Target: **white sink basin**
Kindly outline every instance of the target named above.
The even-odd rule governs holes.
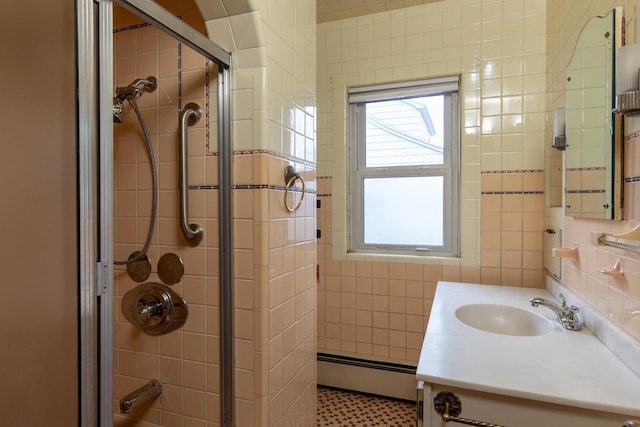
[[[471,327],[488,332],[505,335],[518,336],[535,336],[547,334],[552,331],[553,327],[552,323],[547,319],[542,316],[520,308],[505,305],[487,304],[479,304],[473,304],[463,305],[456,309],[455,314],[458,320]]]

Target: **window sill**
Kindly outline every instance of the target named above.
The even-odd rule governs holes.
[[[404,263],[455,266],[463,266],[463,258],[459,257],[429,256],[422,255],[422,256],[405,255],[385,254],[348,253],[342,252],[334,248],[333,254],[333,258],[342,260],[353,261],[381,262]]]

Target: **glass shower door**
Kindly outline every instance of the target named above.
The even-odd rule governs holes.
[[[92,6],[98,31],[99,117],[99,214],[96,226],[99,231],[99,261],[96,266],[99,309],[93,322],[100,327],[99,379],[87,389],[97,388],[98,410],[87,404],[83,411],[88,414],[95,412],[100,425],[184,425],[186,421],[232,423],[233,409],[233,385],[228,379],[233,360],[229,355],[230,329],[221,326],[220,316],[229,314],[224,302],[231,299],[230,234],[230,194],[229,55],[183,21],[196,22],[197,9],[191,0],[152,3],[146,0],[117,0]],[[164,285],[187,302],[189,313],[184,325],[173,332],[159,335],[146,333],[128,322],[121,310],[122,296],[141,285],[147,286]],[[188,128],[189,208],[193,221],[203,225],[205,236],[200,246],[191,246],[180,233],[178,179],[178,125],[181,112],[189,102],[200,105],[204,114],[198,123]],[[126,101],[121,124],[113,124],[113,99],[117,87],[135,86],[135,81],[157,78],[157,87],[135,99],[146,129],[142,130],[139,118]],[[128,275],[126,265],[113,267],[113,262],[127,259],[144,245],[151,216],[156,220],[147,250],[149,275]],[[135,403],[129,414],[119,414],[120,398],[154,380],[160,380],[162,396]],[[164,255],[181,262],[185,273],[174,283],[169,283],[161,272]],[[153,150],[157,172],[157,213],[152,215],[154,187],[150,159],[144,143],[146,132]]]

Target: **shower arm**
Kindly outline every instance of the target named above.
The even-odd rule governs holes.
[[[143,95],[143,91],[149,92],[153,92],[157,87],[157,78],[153,76],[150,76],[146,78],[138,78],[131,82],[128,86],[124,87],[116,87],[116,95],[122,102],[126,99],[134,98],[138,98]]]
[[[180,168],[179,173],[181,228],[187,242],[191,246],[198,246],[203,239],[204,235],[204,231],[199,224],[189,224],[188,201],[189,186],[188,185],[188,157],[187,153],[188,139],[188,126],[194,125],[200,120],[202,113],[201,109],[196,103],[188,103],[180,114],[179,129],[179,164]]]

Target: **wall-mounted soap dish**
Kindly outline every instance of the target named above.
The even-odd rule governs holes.
[[[572,247],[564,247],[552,248],[552,255],[556,257],[573,259],[571,260],[577,261],[578,257],[578,249],[577,245]]]
[[[617,259],[614,264],[611,268],[599,268],[598,271],[603,274],[615,277],[623,277],[624,273],[622,269],[621,260]]]

